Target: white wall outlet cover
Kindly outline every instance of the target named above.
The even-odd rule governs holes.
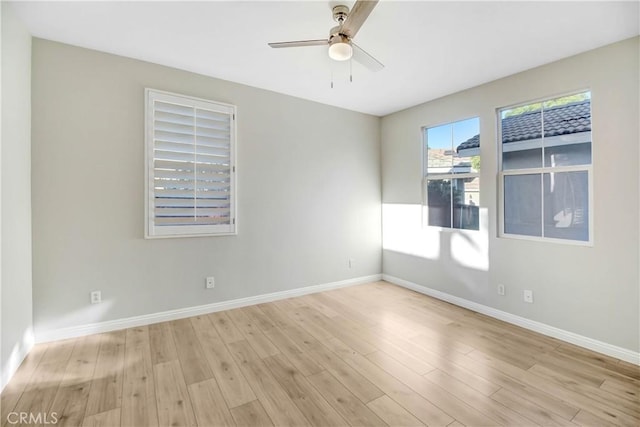
[[[92,291],[90,294],[91,305],[92,304],[96,304],[101,303],[101,291]]]
[[[531,290],[524,290],[523,292],[523,296],[524,302],[531,303],[533,303],[533,291]]]
[[[206,278],[206,288],[209,289],[214,288],[215,286],[215,280],[213,276],[211,276]]]

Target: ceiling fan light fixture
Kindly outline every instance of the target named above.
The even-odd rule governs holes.
[[[384,65],[353,42],[354,38],[365,21],[379,0],[356,0],[351,9],[345,5],[337,5],[332,8],[333,19],[339,24],[330,29],[328,39],[310,39],[284,42],[268,43],[271,48],[285,48],[315,46],[328,46],[328,56],[333,60],[343,62],[353,59],[372,71],[378,71],[384,68]]]
[[[344,61],[348,60],[352,57],[353,53],[353,49],[349,41],[346,37],[341,36],[339,37],[334,37],[330,44],[328,51],[328,54],[331,59],[338,61]]]

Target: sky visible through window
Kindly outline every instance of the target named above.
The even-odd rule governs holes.
[[[429,149],[440,149],[455,150],[461,143],[478,134],[479,134],[479,124],[477,118],[471,118],[466,120],[427,129],[427,144]]]

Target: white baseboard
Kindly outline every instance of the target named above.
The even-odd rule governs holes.
[[[14,346],[9,357],[4,365],[0,367],[0,392],[2,392],[21,364],[34,345],[34,337],[33,330],[29,327],[24,333],[22,339],[14,345]]]
[[[402,279],[387,274],[383,274],[382,279],[389,282],[415,291],[471,310],[542,334],[622,360],[639,365],[640,365],[640,353],[587,337],[522,317],[490,307],[455,296],[436,290]]]
[[[366,276],[323,284],[243,298],[203,305],[172,310],[125,318],[53,330],[36,331],[35,341],[41,343],[64,339],[72,338],[134,327],[195,316],[220,311],[279,300],[314,293],[382,280],[382,274]]]
[[[123,329],[189,317],[283,299],[376,281],[383,280],[415,291],[527,329],[571,343],[621,360],[640,365],[640,353],[577,334],[458,297],[411,282],[400,278],[385,274],[376,274],[335,282],[300,288],[209,304],[96,323],[54,330],[36,331],[35,342],[40,343]],[[33,344],[21,346],[13,359],[22,361]],[[14,373],[3,369],[0,390]]]

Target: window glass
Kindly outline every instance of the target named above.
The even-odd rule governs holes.
[[[480,162],[479,164],[480,154],[479,149],[480,145],[479,132],[479,118],[473,118],[457,122],[452,124],[452,147],[454,152],[453,161],[453,173],[475,173],[479,172]]]
[[[453,200],[453,228],[475,230],[479,230],[479,177],[473,178],[461,178],[453,180],[452,194]]]
[[[501,110],[499,114],[501,137],[499,145],[502,164],[503,194],[502,233],[589,242],[591,234],[589,227],[589,191],[592,156],[591,123],[591,95],[589,91],[539,102]]]
[[[425,129],[425,171],[427,215],[427,225],[432,226],[473,230],[479,230],[480,181],[479,174],[481,166],[480,159],[480,149],[479,118],[469,119]]]
[[[448,173],[452,173],[454,150],[453,152],[452,135],[453,129],[451,125],[445,125],[427,129],[427,173],[431,174]]]
[[[578,165],[587,165],[591,163],[591,120],[590,95],[586,93],[557,98],[544,102],[543,118],[544,140],[544,167],[552,167]]]
[[[441,179],[439,180],[428,180],[427,188],[428,222],[429,226],[451,227],[451,181]]]
[[[544,173],[544,233],[545,237],[585,241],[589,241],[588,198],[588,172],[581,171],[577,172]]]
[[[502,159],[504,170],[512,169],[531,168],[542,167],[542,103],[536,103],[505,110],[501,113]]]
[[[542,237],[542,217],[541,178],[540,174],[528,174],[526,175],[508,175],[504,177],[504,228],[506,233]]]

